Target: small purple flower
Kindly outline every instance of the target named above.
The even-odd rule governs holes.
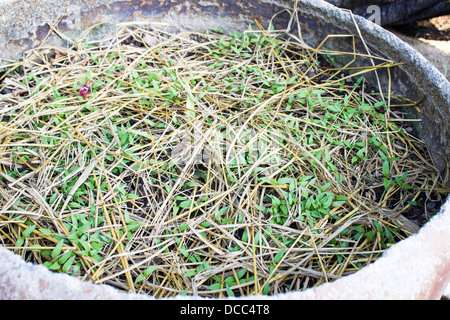
[[[93,82],[92,80],[89,80],[83,87],[79,89],[80,94],[86,99],[87,99],[87,93],[91,92],[91,87],[90,89],[89,84]]]

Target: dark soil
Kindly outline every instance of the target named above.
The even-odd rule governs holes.
[[[423,38],[429,40],[450,41],[450,15],[443,16],[426,20],[422,20],[402,26],[396,27],[395,30],[405,35],[415,38]]]

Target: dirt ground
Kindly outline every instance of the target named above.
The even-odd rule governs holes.
[[[394,28],[386,28],[395,34],[418,51],[427,59],[434,64],[439,71],[450,81],[450,15],[447,15],[426,20],[422,20],[405,26]]]

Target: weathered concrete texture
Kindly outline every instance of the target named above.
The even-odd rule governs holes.
[[[303,292],[295,292],[268,297],[264,296],[252,296],[245,299],[439,299],[445,292],[447,287],[450,283],[450,196],[445,205],[441,208],[441,212],[437,215],[416,234],[390,248],[380,259],[354,274]],[[80,281],[68,275],[53,273],[44,267],[24,262],[20,257],[5,249],[0,248],[0,300],[9,299],[153,299],[148,296],[124,293],[106,285],[96,285]],[[179,299],[199,299],[199,297],[179,297]]]
[[[83,0],[56,1],[52,0],[4,0],[0,5],[0,45],[5,44],[7,40],[16,39],[20,39],[28,36],[28,32],[32,31],[37,27],[46,23],[53,23],[60,16],[82,11],[87,11],[93,8],[106,3],[113,2],[109,0],[91,0],[87,1]]]
[[[46,268],[42,266],[24,262],[20,257],[3,248],[0,248],[0,300],[13,299],[131,299],[138,298],[130,294],[122,293],[109,286],[96,286],[90,283],[82,282],[74,277],[63,274],[56,274],[51,272]]]

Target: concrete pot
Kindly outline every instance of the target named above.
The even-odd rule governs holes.
[[[100,22],[151,21],[160,25],[170,25],[173,30],[199,30],[218,26],[222,29],[243,30],[256,19],[266,27],[275,13],[274,23],[277,28],[285,28],[290,24],[288,11],[297,6],[304,41],[315,48],[328,34],[354,34],[359,52],[366,52],[366,46],[374,53],[404,64],[392,70],[393,88],[397,93],[417,100],[425,95],[421,114],[413,115],[423,120],[414,128],[429,147],[437,151],[431,155],[440,171],[448,178],[450,154],[449,124],[450,116],[450,83],[428,62],[418,53],[392,34],[367,20],[354,16],[323,1],[301,0],[297,1],[268,0],[234,1],[228,0],[206,1],[149,1],[69,0],[62,5],[51,0],[13,2],[5,0],[0,2],[0,59],[17,58],[24,50],[37,46],[45,39],[51,43],[61,43],[61,37],[57,35],[47,36],[50,27],[58,16],[64,15],[58,24],[58,29],[67,37],[75,37],[81,30]],[[281,294],[269,298],[290,299],[440,299],[450,279],[450,198],[438,214],[416,234],[388,249],[380,259],[356,273],[306,291]],[[124,293],[105,285],[100,286],[82,282],[66,275],[52,273],[44,267],[26,263],[19,257],[0,247],[0,299],[152,299],[147,296]],[[350,49],[351,42],[340,40],[327,43],[328,47],[342,50]],[[387,83],[388,75],[381,72],[379,76],[382,84]],[[108,32],[107,28],[94,31],[100,34]],[[251,296],[260,299],[267,298],[262,296]],[[3,59],[0,65],[7,63]]]

